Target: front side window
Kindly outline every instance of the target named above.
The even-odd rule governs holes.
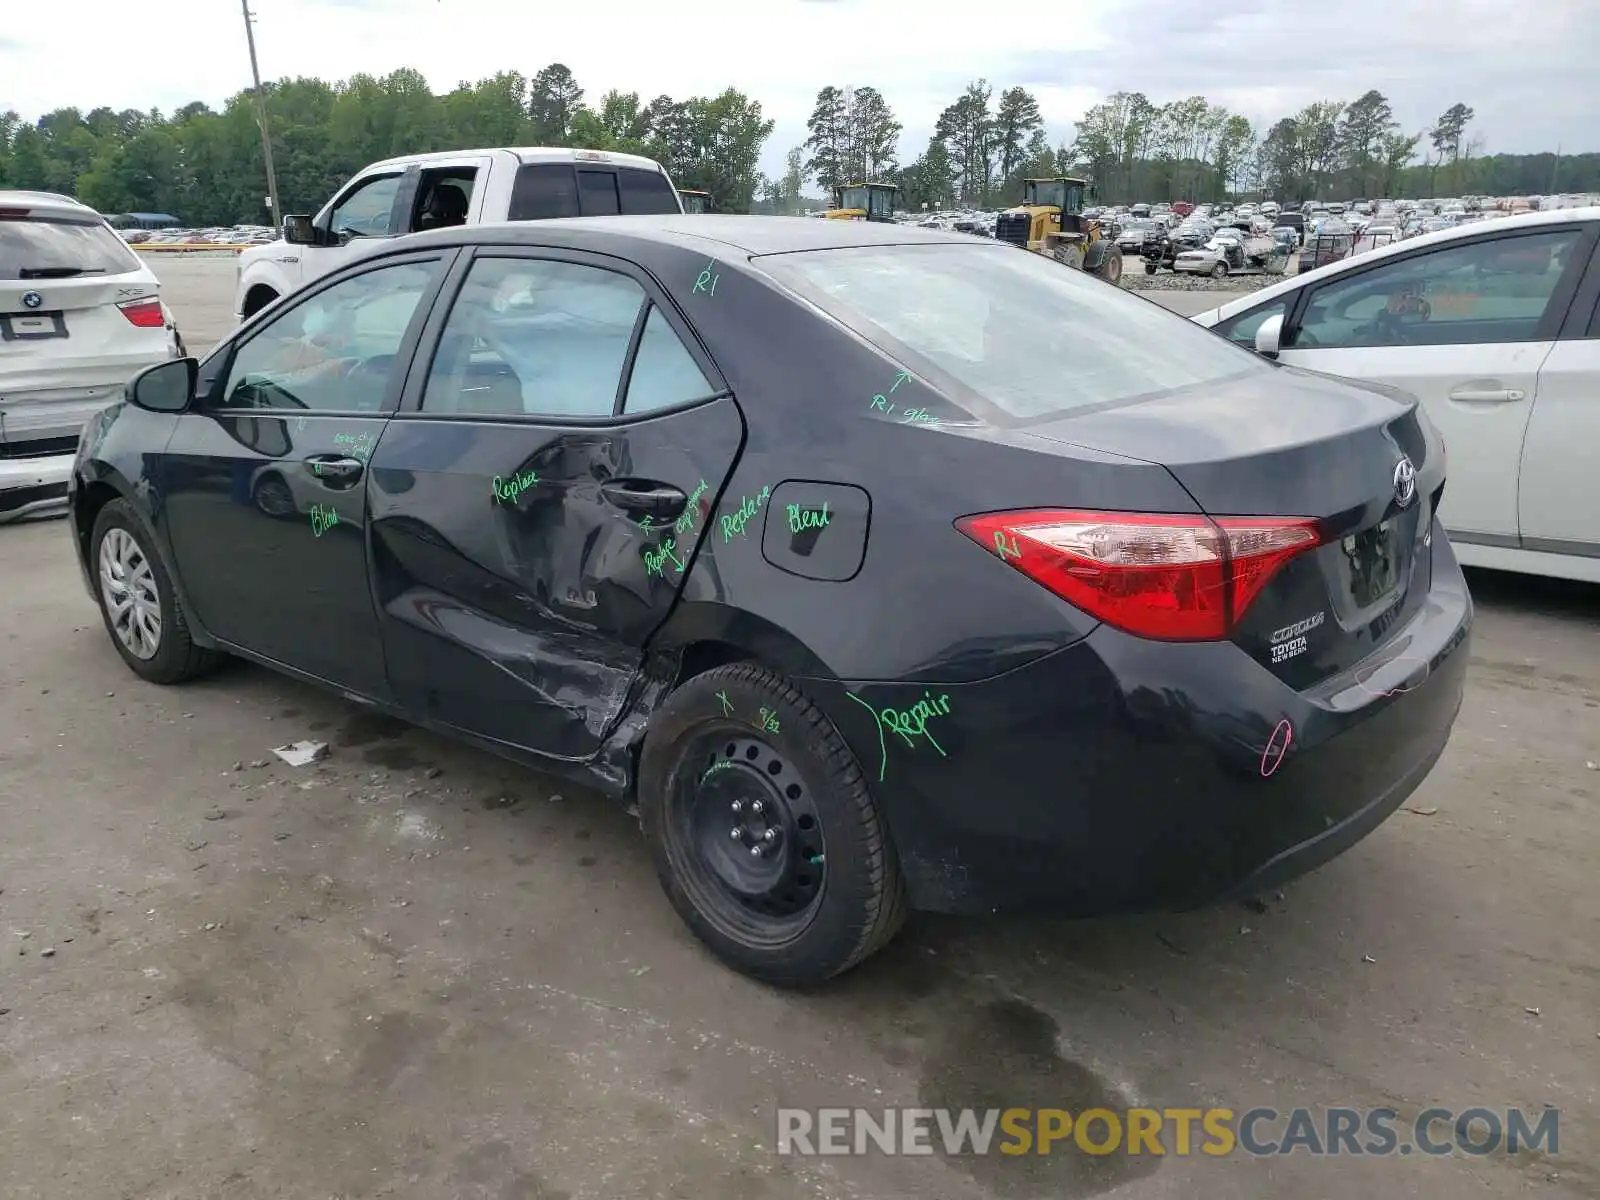
[[[396,357],[422,297],[432,288],[437,261],[390,265],[344,279],[273,316],[236,351],[218,405],[232,409],[284,409],[341,412],[375,412],[381,410],[394,370]]]
[[[524,258],[481,258],[474,262],[446,321],[421,403],[425,412],[486,416],[608,417],[614,414],[624,364],[645,295],[639,283],[617,272],[562,261]]]
[[[393,233],[392,210],[401,182],[401,176],[397,174],[377,177],[367,181],[340,200],[330,216],[329,229],[333,234],[366,237],[384,237]]]
[[[1289,345],[1296,349],[1506,343],[1533,340],[1582,234],[1578,230],[1559,230],[1492,238],[1475,243],[1445,247],[1325,283],[1313,290]]]
[[[1225,321],[1214,327],[1214,331],[1236,344],[1249,349],[1254,349],[1256,335],[1262,324],[1269,318],[1275,316],[1283,317],[1287,315],[1288,301],[1284,299],[1251,310]]]
[[[925,374],[958,403],[999,423],[1063,416],[1094,406],[1125,402],[1274,368],[1183,318],[1038,255],[999,246],[940,244],[863,247],[762,256],[755,263],[914,372]]]

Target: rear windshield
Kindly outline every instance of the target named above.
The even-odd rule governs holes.
[[[984,401],[1016,420],[1048,417],[1273,369],[1251,353],[1158,306],[1042,256],[1010,247],[943,244],[864,247],[763,256],[757,264],[964,406],[980,410]]]
[[[508,215],[512,221],[603,215],[643,215],[681,212],[676,190],[662,172],[624,167],[602,167],[585,164],[576,168],[570,163],[523,164],[515,177]]]
[[[621,167],[617,172],[623,214],[642,215],[677,213],[682,211],[678,195],[666,176],[659,172]]]
[[[107,226],[99,222],[5,218],[0,218],[0,280],[67,278],[85,274],[118,274],[139,270],[140,263],[124,242]]]

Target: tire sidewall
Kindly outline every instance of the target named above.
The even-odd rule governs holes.
[[[818,983],[854,963],[870,923],[870,909],[889,900],[879,895],[869,843],[858,835],[862,820],[861,804],[873,805],[860,765],[835,726],[812,705],[799,706],[786,697],[784,682],[757,668],[720,668],[685,682],[653,715],[641,754],[637,789],[641,822],[661,885],[680,916],[719,958],[749,975],[790,986]],[[702,915],[680,882],[666,847],[667,800],[684,771],[697,768],[682,756],[700,734],[730,721],[778,748],[809,791],[820,818],[825,849],[825,878],[817,905],[804,929],[779,951],[751,949]],[[779,733],[764,732],[754,718],[763,706],[778,718]],[[717,692],[727,694],[734,716],[724,717]],[[780,686],[759,682],[764,675]],[[815,727],[819,716],[826,729]]]

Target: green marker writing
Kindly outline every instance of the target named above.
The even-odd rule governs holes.
[[[313,504],[309,511],[310,522],[315,536],[320,538],[329,529],[339,523],[339,517],[337,512],[331,505]]]
[[[508,477],[495,476],[492,482],[493,494],[497,501],[515,503],[525,491],[531,488],[538,480],[537,472],[527,470]]]

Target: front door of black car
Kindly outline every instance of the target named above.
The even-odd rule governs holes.
[[[440,256],[406,259],[342,277],[287,305],[240,341],[227,356],[208,363],[198,410],[182,416],[163,457],[164,521],[190,603],[205,628],[222,640],[366,696],[385,697],[387,682],[367,571],[367,468],[400,391],[406,356],[442,274]]]
[[[494,249],[453,273],[462,280],[453,305],[432,318],[401,406],[372,460],[374,574],[391,682],[401,702],[430,718],[497,741],[568,759],[589,758],[620,713],[649,641],[675,603],[720,488],[734,465],[744,430],[739,410],[669,304],[646,276],[616,259],[570,253]]]

